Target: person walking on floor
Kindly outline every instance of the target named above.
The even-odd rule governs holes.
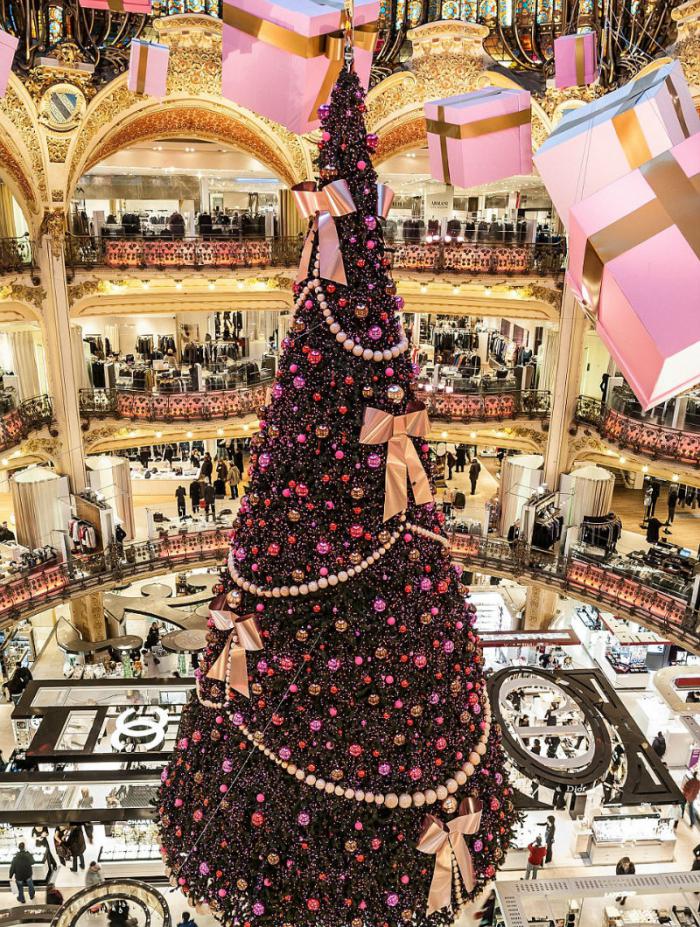
[[[160,629],[158,623],[155,621],[150,625],[144,645],[144,649],[148,651],[153,657],[155,663],[159,665],[160,661],[152,652],[154,647],[160,646]]]
[[[72,858],[72,864],[71,871],[77,872],[79,862],[80,868],[84,870],[85,866],[84,854],[86,849],[86,843],[82,825],[78,824],[72,824],[67,837],[67,845]]]
[[[227,479],[228,471],[228,465],[226,461],[222,458],[218,460],[216,469],[217,479],[225,483]]]
[[[210,482],[204,485],[204,498],[206,506],[206,515],[207,521],[211,513],[212,520],[215,520],[215,511],[216,493],[215,488]]]
[[[44,825],[35,825],[31,831],[31,835],[37,847],[43,848],[46,853],[46,861],[48,869],[47,876],[47,880],[50,881],[53,872],[57,871],[58,865],[51,851],[49,841],[49,829]]]
[[[556,830],[555,823],[555,818],[553,815],[549,815],[543,825],[545,828],[544,837],[544,841],[546,848],[545,863],[551,863],[552,859],[553,842],[554,842]]]
[[[177,504],[177,510],[180,520],[184,519],[186,515],[186,497],[187,493],[185,487],[179,485],[176,490],[175,493]]]
[[[629,857],[623,857],[618,862],[616,866],[616,875],[633,875],[637,872],[634,864]],[[621,895],[616,897],[615,901],[622,906],[624,906],[626,902],[626,895]]]
[[[469,478],[471,486],[471,495],[475,495],[477,483],[480,474],[481,466],[477,457],[476,453],[470,464],[469,471]]]
[[[105,881],[100,867],[97,861],[91,861],[86,872],[85,879],[85,887],[91,887],[101,884]]]
[[[238,486],[241,481],[241,473],[235,463],[231,463],[228,472],[227,479],[230,489],[231,499],[236,499],[238,496]]]
[[[206,452],[202,461],[199,474],[199,478],[211,484],[213,471],[213,464],[211,456],[208,451]]]
[[[547,850],[542,844],[542,839],[539,835],[527,846],[529,851],[527,863],[525,879],[537,879],[539,870],[544,863]]]
[[[18,899],[21,904],[25,903],[24,889],[28,888],[29,899],[33,900],[35,896],[35,889],[33,881],[33,872],[34,858],[26,849],[24,842],[18,843],[18,851],[13,858],[11,864],[9,872],[9,881],[14,877],[16,882],[18,893]]]
[[[694,806],[694,802],[697,798],[700,791],[700,781],[697,776],[697,771],[693,771],[686,779],[682,787],[683,800],[681,804],[681,817],[683,817],[685,811],[686,805],[688,806],[690,826],[695,826],[696,816]]]
[[[464,472],[466,464],[466,446],[461,444],[457,446],[456,453],[456,472],[460,473]]]
[[[664,736],[662,732],[658,732],[652,743],[652,748],[659,758],[663,758],[667,749],[667,745]]]
[[[189,492],[192,510],[192,514],[195,515],[198,513],[200,500],[202,496],[202,484],[198,479],[192,481],[189,488]]]
[[[456,458],[452,451],[447,451],[446,461],[448,470],[448,474],[447,479],[452,481],[453,473],[453,469],[456,464]]]
[[[197,927],[196,922],[192,920],[189,912],[185,911],[182,915],[181,919],[176,927]]]

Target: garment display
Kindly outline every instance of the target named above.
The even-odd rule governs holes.
[[[604,516],[585,516],[581,525],[580,540],[586,544],[604,549],[608,552],[614,551],[622,530],[622,524],[620,518],[613,513],[609,513]]]
[[[69,521],[68,530],[73,546],[73,549],[82,552],[90,552],[94,551],[98,548],[97,535],[94,527],[89,523],[77,518],[74,518]]]
[[[563,526],[563,516],[558,514],[558,508],[551,511],[546,510],[536,516],[531,542],[534,547],[545,550],[550,550],[561,537]]]

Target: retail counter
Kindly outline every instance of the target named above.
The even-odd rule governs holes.
[[[24,833],[18,834],[17,829],[4,825],[0,825],[0,886],[8,885],[9,881],[9,872],[12,860],[18,849],[18,843],[22,838],[26,840],[27,847],[34,855],[33,879],[35,883],[45,881],[48,873],[48,866],[46,862],[46,852],[44,848],[33,846],[33,841],[26,839]]]
[[[575,832],[572,852],[579,855],[587,852],[592,864],[597,865],[616,864],[622,856],[628,856],[635,864],[644,863],[669,862],[674,860],[676,839],[673,820],[664,818],[657,812],[651,812],[647,814],[624,814],[594,816],[591,829],[581,829]]]
[[[607,654],[596,657],[596,662],[606,677],[616,689],[646,689],[650,679],[650,675],[644,664],[632,662],[628,663],[611,662],[610,656]]]
[[[98,858],[103,874],[107,878],[157,876],[163,874],[164,869],[157,828],[154,822],[145,820],[114,823],[105,828],[105,842],[99,851]]]

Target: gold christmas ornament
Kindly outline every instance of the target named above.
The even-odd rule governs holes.
[[[331,771],[330,777],[335,781],[343,780],[344,775],[343,771],[339,769],[335,769]]]
[[[375,651],[375,657],[380,660],[383,660],[387,658],[388,652],[386,648],[382,647],[378,647]]]
[[[287,514],[288,521],[295,523],[299,521],[301,517],[301,513],[295,509],[290,509]]]
[[[298,641],[304,642],[308,639],[309,635],[307,631],[303,629],[299,629],[301,630],[297,631],[295,636]]]
[[[320,424],[315,428],[315,433],[318,438],[323,439],[328,437],[330,433],[330,428],[325,424]]]
[[[449,814],[453,814],[457,811],[458,803],[454,796],[450,795],[442,803],[442,807],[445,812]]]
[[[317,696],[321,693],[321,689],[320,685],[316,684],[309,684],[309,693],[313,696]]]
[[[360,563],[362,559],[362,555],[358,552],[354,552],[349,555],[350,562],[354,565],[356,565]]]
[[[420,615],[420,620],[421,624],[426,625],[430,624],[432,621],[432,616],[429,612],[425,612]]]
[[[268,437],[274,438],[278,437],[280,433],[280,428],[276,425],[270,425],[267,430]]]
[[[354,853],[357,849],[357,842],[354,840],[347,840],[344,845],[347,852]]]
[[[294,331],[298,333],[305,331],[306,326],[305,322],[301,319],[295,319],[293,326]]]
[[[395,384],[388,387],[387,392],[387,397],[391,402],[396,403],[401,402],[405,394],[403,388],[400,386]]]
[[[385,530],[379,531],[378,538],[379,542],[383,545],[389,541],[391,536],[389,532]]]
[[[267,857],[267,862],[271,865],[275,866],[279,864],[280,858],[277,854],[273,853],[269,853]]]
[[[376,694],[372,694],[368,697],[368,701],[370,705],[375,706],[379,704],[380,700],[380,696]]]
[[[394,738],[394,744],[397,746],[403,746],[406,741],[405,735],[401,734],[397,734]]]
[[[293,570],[291,575],[293,580],[298,583],[303,581],[305,575],[303,570],[299,569]]]
[[[338,619],[335,623],[335,628],[338,632],[342,633],[346,631],[349,626],[347,621],[343,619]]]
[[[415,705],[410,709],[410,713],[412,717],[416,718],[421,716],[423,712],[423,707],[419,705]]]
[[[374,395],[374,389],[370,386],[365,386],[362,390],[362,394],[364,398],[369,399]]]
[[[245,891],[247,890],[248,884],[246,880],[242,879],[238,879],[236,885],[239,891]]]
[[[353,486],[351,490],[351,496],[354,500],[358,500],[364,498],[364,489],[359,486]]]
[[[417,548],[412,548],[408,555],[409,560],[413,562],[419,560],[420,556],[420,552]]]

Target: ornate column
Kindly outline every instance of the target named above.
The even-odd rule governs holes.
[[[105,640],[107,636],[103,597],[103,593],[91,593],[85,596],[70,601],[71,622],[80,633],[83,639],[92,642]]]
[[[46,210],[41,229],[38,256],[41,278],[46,294],[42,309],[48,379],[59,433],[59,446],[56,463],[60,473],[70,476],[72,492],[78,492],[85,488],[86,483],[79,404],[79,383],[76,377],[72,361],[69,304],[64,257],[64,215],[62,210]]]
[[[538,586],[530,586],[527,591],[527,597],[522,630],[547,630],[556,612],[559,598],[557,593]]]
[[[576,403],[579,390],[583,352],[583,338],[588,323],[584,314],[570,290],[566,285],[562,298],[554,382],[551,388],[552,402],[544,466],[544,480],[551,489],[556,488],[559,474],[568,469],[569,429],[575,415]]]

